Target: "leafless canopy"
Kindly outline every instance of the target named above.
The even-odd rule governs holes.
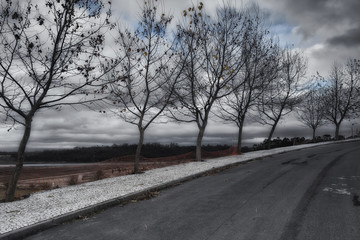
[[[101,1],[57,1],[44,1],[45,8],[35,5],[30,2],[8,1],[2,4],[1,26],[2,30],[0,34],[0,71],[1,83],[0,96],[2,109],[6,112],[6,116],[19,123],[25,124],[24,120],[33,116],[38,109],[57,107],[61,105],[79,103],[79,98],[74,98],[74,94],[84,96],[84,88],[98,79],[101,74],[94,63],[100,55],[104,38],[100,30],[105,25],[95,18],[103,8]]]
[[[325,95],[323,99],[323,104],[325,107],[325,117],[332,123],[336,126],[335,134],[335,138],[338,139],[339,133],[339,129],[342,122],[345,118],[349,118],[358,114],[359,106],[360,69],[360,61],[355,59],[353,60],[348,60],[345,66],[335,63],[332,67],[329,77],[326,79],[324,79],[325,85]]]
[[[216,115],[225,121],[234,123],[239,127],[238,140],[238,152],[241,152],[241,147],[242,131],[246,117],[253,109],[259,99],[270,84],[277,77],[279,70],[280,56],[280,49],[277,43],[270,34],[267,26],[262,14],[257,6],[251,6],[248,10],[247,14],[252,23],[252,27],[246,33],[246,37],[248,40],[243,42],[242,47],[242,51],[245,61],[241,71],[232,81],[232,89],[234,89],[233,93],[224,97],[218,101],[220,110]]]
[[[305,75],[307,67],[307,62],[302,53],[286,47],[283,51],[280,66],[280,70],[276,79],[269,85],[259,101],[258,108],[260,116],[260,122],[271,126],[271,130],[268,139],[269,143],[277,125],[281,118],[293,111],[295,106],[299,103],[300,100],[298,96],[299,92],[299,85],[300,81]]]
[[[317,128],[325,124],[326,123],[325,118],[325,108],[323,100],[324,96],[324,92],[320,84],[311,84],[308,88],[305,93],[301,95],[302,102],[298,105],[296,109],[299,120],[306,126],[312,129],[312,136],[314,140],[316,137],[316,132]]]

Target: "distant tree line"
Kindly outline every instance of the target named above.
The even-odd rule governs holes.
[[[115,144],[111,146],[76,147],[72,149],[56,149],[40,151],[29,152],[26,157],[25,162],[30,163],[61,163],[94,163],[125,156],[131,156],[136,154],[137,144],[127,144],[117,145]],[[317,136],[313,139],[307,139],[303,137],[283,138],[282,139],[278,137],[270,140],[270,142],[266,139],[261,143],[250,146],[242,146],[242,153],[268,149],[270,144],[270,148],[275,148],[291,146],[303,144],[315,143],[334,140],[336,139],[329,134],[325,134],[322,136]],[[157,158],[175,156],[191,152],[196,150],[196,146],[182,146],[175,143],[168,144],[152,143],[144,143],[141,157],[150,158]],[[209,152],[221,151],[229,148],[232,146],[226,144],[220,145],[221,144],[211,145],[202,145],[202,149]],[[16,161],[16,152],[0,152],[0,155],[5,155],[10,157],[6,161]],[[346,139],[342,134],[337,137],[341,140]],[[360,133],[356,132],[354,136],[348,137],[360,137]]]
[[[120,145],[105,146],[83,147],[78,147],[71,149],[43,150],[43,151],[29,152],[26,156],[25,162],[43,162],[52,163],[57,162],[80,163],[87,163],[98,162],[124,156],[135,155],[137,147],[137,144],[124,144]],[[197,147],[193,146],[181,146],[175,143],[168,144],[150,143],[143,144],[142,157],[151,158],[156,158],[174,156],[194,151]],[[227,149],[231,146],[228,145],[204,145],[203,149],[208,152],[219,151]],[[14,162],[16,159],[16,153],[5,153],[10,156]]]
[[[326,134],[322,136],[317,136],[313,139],[307,139],[303,137],[298,137],[288,138],[286,137],[282,139],[278,137],[270,140],[266,139],[261,143],[257,144],[254,144],[252,148],[246,147],[243,148],[243,152],[250,151],[264,150],[270,148],[275,148],[291,146],[304,144],[313,143],[323,142],[328,141],[335,140],[335,138],[332,138],[330,134]],[[344,136],[340,135],[338,136],[339,140],[344,140],[345,138]]]
[[[117,145],[115,144],[111,146],[76,147],[72,149],[56,149],[40,151],[29,152],[26,157],[25,162],[30,163],[94,163],[125,156],[131,156],[136,154],[137,144],[127,144]],[[261,143],[255,144],[252,146],[242,146],[242,153],[268,149],[270,145],[270,149],[275,148],[291,146],[303,144],[315,143],[334,140],[336,139],[329,134],[325,134],[322,136],[317,136],[313,139],[307,139],[303,137],[283,138],[282,139],[278,137],[270,140],[270,144],[267,139],[266,139]],[[196,150],[196,146],[182,146],[175,143],[168,144],[152,143],[145,143],[143,146],[142,155],[140,156],[147,158],[157,158],[175,156],[191,152]],[[202,149],[208,152],[214,152],[228,149],[232,146],[226,144],[220,145],[221,144],[211,145],[202,145]],[[7,161],[16,161],[16,152],[0,152],[0,156],[8,156]],[[360,137],[360,133],[358,130],[355,135],[347,138]],[[342,135],[338,135],[338,139],[343,140],[346,138]]]

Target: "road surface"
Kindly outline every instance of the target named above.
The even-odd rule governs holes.
[[[326,145],[273,156],[258,160],[212,175],[199,178],[160,192],[157,197],[111,208],[92,216],[55,227],[26,238],[27,240],[70,239],[98,240],[102,239],[133,240],[137,239],[145,240],[249,240],[297,240],[330,240],[334,239],[351,240],[360,240],[360,201],[357,197],[360,193],[360,142],[345,143]]]

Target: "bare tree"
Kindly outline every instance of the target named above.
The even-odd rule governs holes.
[[[111,93],[110,98],[113,104],[116,104],[116,108],[115,113],[127,122],[137,126],[139,133],[139,139],[136,151],[134,166],[134,173],[139,173],[139,164],[144,137],[146,129],[160,116],[170,101],[174,91],[175,84],[179,78],[182,67],[177,61],[177,54],[169,40],[167,29],[172,19],[173,18],[160,11],[159,6],[156,0],[145,1],[142,7],[141,18],[135,31],[129,29],[123,30],[119,29],[118,45],[120,50],[117,55],[125,60],[115,69],[110,77],[110,80],[117,79],[114,83],[110,84]]]
[[[280,71],[277,78],[270,84],[262,96],[257,106],[260,116],[260,122],[271,126],[271,129],[267,139],[268,147],[269,149],[272,137],[277,125],[282,117],[293,111],[295,106],[299,101],[298,95],[299,91],[298,86],[300,81],[306,72],[307,62],[304,57],[300,52],[287,48],[283,50],[280,68]]]
[[[228,122],[232,122],[236,124],[238,128],[238,137],[237,152],[241,154],[243,128],[245,123],[246,117],[267,88],[270,83],[274,80],[277,75],[279,67],[280,51],[279,47],[270,35],[268,27],[264,26],[264,20],[257,6],[252,6],[249,10],[249,20],[253,22],[252,27],[246,34],[249,40],[244,42],[243,47],[243,54],[246,56],[244,65],[241,72],[233,81],[233,86],[234,92],[220,100],[219,104],[221,111],[215,115]]]
[[[200,4],[183,11],[183,23],[178,25],[177,35],[179,44],[179,49],[182,53],[181,60],[185,65],[183,72],[184,78],[177,87],[175,105],[171,111],[172,117],[178,121],[189,122],[196,122],[199,131],[197,136],[196,149],[196,160],[201,162],[201,145],[211,110],[215,102],[233,91],[232,84],[233,79],[237,76],[245,63],[241,45],[250,39],[246,39],[245,32],[250,28],[252,23],[248,21],[242,12],[229,5],[218,9],[214,18],[211,18],[204,9],[202,2]]]
[[[18,148],[16,166],[10,180],[6,195],[6,201],[13,201],[17,183],[23,166],[26,148],[31,132],[32,120],[38,111],[45,108],[58,108],[62,105],[68,105],[89,102],[85,98],[87,87],[95,82],[102,74],[94,63],[100,56],[104,39],[103,28],[108,20],[110,12],[102,14],[106,7],[101,0],[47,0],[41,1],[41,6],[29,1],[9,0],[0,4],[0,21],[1,25],[0,40],[0,104],[2,112],[6,114],[7,119],[24,126],[24,132]]]
[[[325,95],[323,99],[325,108],[325,116],[329,121],[335,125],[335,139],[339,139],[339,134],[340,126],[343,120],[352,116],[355,114],[359,107],[359,101],[358,97],[359,93],[360,75],[359,71],[360,69],[360,62],[355,59],[353,60],[349,60],[345,66],[335,63],[332,67],[330,74],[327,80],[325,80]]]
[[[312,139],[315,140],[316,138],[316,130],[321,126],[325,124],[325,109],[322,101],[324,96],[322,91],[319,86],[311,86],[309,90],[301,96],[302,102],[298,105],[297,110],[298,119],[305,125],[312,129]]]

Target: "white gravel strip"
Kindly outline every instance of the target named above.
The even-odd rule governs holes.
[[[121,176],[57,189],[32,194],[29,198],[19,201],[7,203],[0,203],[0,234],[2,234],[65,214],[112,199],[120,197],[179,179],[206,171],[211,169],[249,160],[256,158],[263,157],[279,153],[331,143],[330,141],[324,143],[310,144],[287,147],[261,151],[251,152],[237,156],[231,156],[208,160],[204,162],[193,162],[156,169],[150,170],[142,174]]]

